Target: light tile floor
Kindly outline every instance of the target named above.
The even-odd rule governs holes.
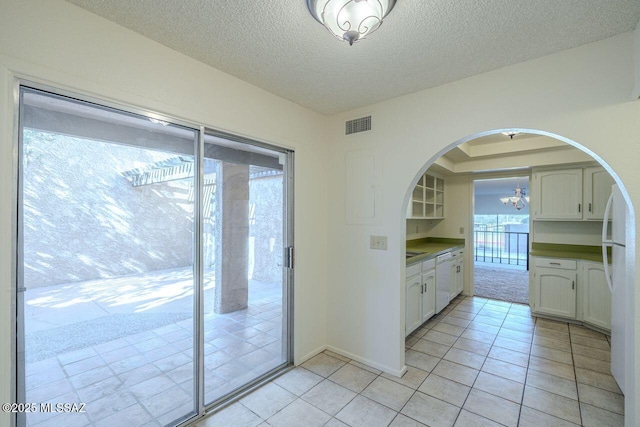
[[[193,410],[193,321],[189,319],[112,340],[31,363],[26,365],[26,402],[49,403],[86,403],[86,413],[64,414],[36,412],[27,415],[27,425],[31,427],[66,426],[159,426],[168,424]],[[227,314],[205,314],[205,400],[210,402],[286,361],[282,349],[282,318],[281,287],[270,284],[253,283],[250,289],[249,308]],[[37,317],[43,326],[64,320],[53,309]],[[55,289],[57,300],[64,301],[72,298],[74,287]],[[183,297],[183,301],[176,299],[172,303],[191,308],[191,297]],[[95,314],[89,310],[84,310],[93,318]],[[163,289],[173,284],[164,282]],[[73,315],[65,321],[73,322]]]
[[[623,396],[610,373],[610,345],[606,336],[584,327],[532,317],[528,306],[481,298],[458,297],[444,310],[406,339],[406,362],[409,371],[400,379],[328,351],[323,352],[228,407],[198,423],[197,427],[236,426],[418,426],[572,426],[581,425],[589,427],[624,426]]]

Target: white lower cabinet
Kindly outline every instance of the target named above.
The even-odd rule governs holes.
[[[407,267],[405,317],[405,335],[408,335],[416,329],[423,323],[435,314],[436,283],[435,266],[435,260],[432,259]]]
[[[411,277],[408,277],[406,281],[406,305],[405,309],[406,317],[405,321],[406,335],[414,331],[422,322],[422,291],[423,287],[421,274],[418,274]]]
[[[452,256],[451,268],[450,283],[450,300],[451,300],[462,292],[463,286],[463,260],[464,250],[456,250],[451,252]]]
[[[577,276],[575,271],[558,270],[551,268],[536,268],[534,279],[534,284],[535,312],[538,313],[575,319],[576,315],[576,291],[575,287]]]
[[[595,326],[605,330],[610,330],[611,314],[611,296],[605,280],[603,264],[597,262],[581,260],[533,257],[533,276],[532,288],[533,302],[532,313],[579,321]]]
[[[582,318],[583,322],[608,330],[611,330],[611,293],[606,282],[604,269],[602,263],[582,261],[582,280],[581,284],[582,302]]]
[[[423,284],[422,303],[422,308],[421,306],[422,314],[421,323],[423,323],[433,316],[435,315],[436,309],[435,298],[436,300],[436,275],[435,268],[421,274]]]

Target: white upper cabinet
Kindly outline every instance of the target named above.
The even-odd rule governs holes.
[[[584,218],[591,220],[602,220],[604,217],[605,206],[611,193],[611,188],[615,181],[608,172],[601,167],[584,168],[584,197],[583,199],[585,208],[584,213]]]
[[[533,199],[531,205],[534,220],[603,220],[606,203],[611,192],[611,186],[614,182],[612,177],[601,167],[581,168],[557,170],[534,171],[533,175],[532,192]]]
[[[532,195],[534,198],[533,206],[534,214],[534,219],[559,219],[563,220],[572,219],[582,219],[582,169],[568,169],[565,170],[542,171],[533,173],[533,182],[534,190]]]
[[[414,219],[440,219],[444,218],[444,181],[441,177],[431,174],[425,173],[419,180],[411,195],[407,211],[407,218]]]

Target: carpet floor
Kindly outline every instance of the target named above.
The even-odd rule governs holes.
[[[496,266],[488,266],[474,265],[474,296],[482,297],[519,303],[528,304],[529,300],[529,271],[522,269],[507,268]]]

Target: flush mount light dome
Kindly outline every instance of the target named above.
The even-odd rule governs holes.
[[[331,33],[335,35],[338,39],[348,41],[350,45],[362,39],[377,29],[381,25],[383,18],[387,16],[395,4],[395,0],[307,0],[308,7],[313,17],[326,27]]]

